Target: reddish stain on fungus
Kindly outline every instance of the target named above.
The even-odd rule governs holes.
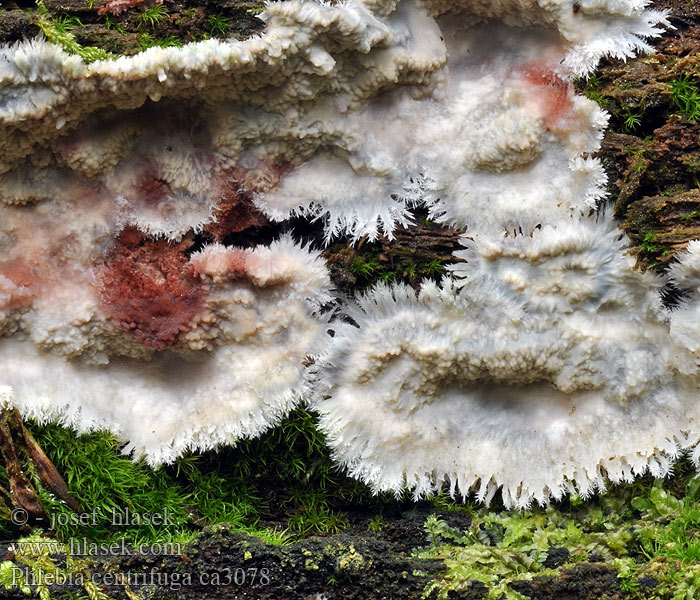
[[[35,268],[18,259],[0,263],[0,275],[19,287],[11,291],[0,303],[0,309],[5,310],[14,310],[31,304],[37,293],[36,286],[38,279]]]
[[[202,251],[193,255],[186,268],[189,276],[202,278],[211,276],[215,281],[222,278],[233,279],[240,279],[246,277],[249,255],[247,251],[239,248],[225,248],[221,246],[209,246]]]
[[[142,198],[146,205],[156,205],[167,195],[173,192],[168,182],[160,176],[156,168],[150,161],[146,161],[142,171],[137,181],[136,189],[140,198]]]
[[[537,97],[541,117],[544,121],[545,127],[551,129],[556,126],[558,122],[570,112],[573,107],[573,89],[571,84],[564,81],[554,73],[551,67],[536,63],[532,63],[521,68],[521,75],[527,85],[533,88],[533,92]]]
[[[132,7],[143,5],[146,0],[109,0],[97,8],[97,13],[100,15],[107,13],[114,15],[118,15]],[[162,4],[163,0],[155,0],[156,1],[149,4]]]
[[[283,176],[289,173],[295,169],[295,165],[291,162],[287,161],[282,161],[284,162],[276,163],[270,165],[273,171],[276,175],[278,180]]]
[[[35,269],[24,261],[19,259],[12,260],[0,263],[0,274],[14,283],[15,285],[23,287],[30,287],[36,282],[37,276],[35,272]]]
[[[191,245],[190,241],[172,243],[164,240],[152,241],[144,240],[137,229],[129,227],[122,231],[100,270],[100,292],[103,309],[118,327],[131,333],[144,344],[155,349],[163,349],[177,344],[180,333],[190,330],[203,306],[207,291],[202,285],[187,276],[185,266],[188,260],[184,252]]]
[[[252,227],[259,227],[265,224],[267,220],[254,205],[252,201],[252,196],[250,192],[242,188],[238,180],[231,177],[225,177],[221,185],[221,199],[215,210],[215,221],[205,226],[204,230],[213,236],[217,241],[221,241],[226,235],[239,232]]]

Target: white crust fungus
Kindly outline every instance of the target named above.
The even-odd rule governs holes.
[[[39,39],[0,49],[0,398],[39,419],[59,419],[82,430],[105,426],[130,441],[129,449],[156,465],[190,449],[208,448],[263,431],[294,403],[307,385],[301,363],[307,354],[323,354],[315,366],[315,404],[337,460],[376,490],[411,490],[420,497],[444,486],[487,502],[500,487],[507,505],[524,506],[575,490],[583,495],[646,471],[663,476],[678,453],[700,439],[697,368],[700,338],[684,319],[697,323],[695,303],[669,314],[659,305],[660,278],[635,271],[624,241],[607,216],[586,217],[603,193],[605,175],[594,153],[608,118],[594,103],[573,93],[573,78],[589,74],[603,54],[623,58],[648,49],[644,39],[658,34],[667,17],[639,0],[350,0],[335,4],[293,0],[267,5],[265,33],[244,42],[208,41],[88,64]],[[268,248],[236,249],[213,244],[187,256],[188,235],[214,223],[222,197],[252,202],[272,220],[298,215],[324,220],[327,239],[339,234],[372,239],[410,221],[409,207],[422,203],[437,220],[468,230],[465,246],[441,287],[427,282],[417,296],[405,286],[380,286],[346,308],[353,323],[334,323],[332,346],[323,351],[324,323],[314,312],[329,299],[327,274],[317,255],[285,238]],[[678,285],[695,288],[698,250],[694,245],[672,275]],[[168,310],[153,312],[153,291]]]
[[[42,40],[0,48],[0,148],[0,194],[15,203],[48,193],[40,181],[23,197],[17,190],[17,170],[30,163],[34,169],[67,169],[128,203],[134,202],[133,177],[140,176],[136,166],[149,156],[155,176],[170,186],[157,208],[139,224],[153,234],[177,237],[178,208],[186,205],[200,223],[210,219],[218,179],[228,168],[247,172],[240,182],[256,195],[257,205],[273,220],[297,214],[326,220],[327,237],[345,233],[356,239],[392,233],[395,226],[410,221],[406,206],[424,202],[442,221],[476,229],[532,228],[556,210],[566,213],[593,206],[601,194],[602,168],[596,160],[581,158],[596,148],[607,118],[593,102],[572,93],[571,78],[591,72],[602,53],[625,57],[647,48],[642,38],[657,34],[666,16],[632,0],[571,2],[567,0],[381,2],[354,0],[332,5],[304,0],[268,4],[264,34],[244,42],[205,41],[180,48],[152,48],[138,55],[87,64]],[[170,137],[161,135],[184,117],[189,126]],[[57,176],[45,171],[40,178],[48,186]]]
[[[107,320],[95,286],[74,284],[69,295],[53,291],[46,302],[36,302],[11,319],[15,336],[0,338],[0,379],[4,386],[3,399],[18,408],[24,415],[42,420],[57,420],[81,431],[105,428],[130,442],[125,450],[154,464],[172,461],[187,450],[202,450],[233,443],[239,438],[260,435],[298,403],[307,385],[303,364],[306,356],[320,352],[324,345],[325,321],[314,316],[320,305],[330,300],[328,274],[317,254],[295,244],[288,236],[266,248],[236,249],[214,244],[190,256],[190,274],[202,283],[207,295],[193,320],[179,335],[177,345],[159,350],[139,342]],[[0,278],[0,306],[6,306],[17,289]]]
[[[452,266],[457,281],[445,279],[441,287],[426,282],[418,295],[405,286],[376,287],[347,310],[354,323],[334,324],[333,347],[317,367],[321,385],[316,406],[336,459],[375,490],[400,492],[407,487],[419,498],[446,486],[464,496],[473,491],[479,500],[488,501],[500,487],[506,506],[527,507],[533,500],[543,504],[574,490],[584,496],[605,487],[605,476],[614,482],[627,481],[648,470],[658,477],[666,474],[678,452],[697,443],[700,436],[697,367],[693,378],[676,369],[677,350],[669,343],[667,314],[660,304],[660,277],[634,270],[634,259],[624,255],[627,242],[608,218],[569,220],[546,226],[528,236],[463,240],[470,247],[459,255],[467,261]]]

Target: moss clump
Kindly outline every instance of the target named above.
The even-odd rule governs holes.
[[[615,487],[605,494],[586,502],[576,497],[557,505],[520,512],[469,507],[452,507],[469,515],[472,521],[466,529],[453,527],[443,518],[431,514],[425,525],[432,545],[414,554],[420,558],[443,559],[447,568],[445,575],[427,585],[425,597],[448,598],[450,594],[467,591],[477,581],[486,585],[489,599],[522,599],[523,595],[515,589],[524,587],[515,583],[525,580],[552,581],[564,577],[573,564],[588,561],[604,562],[617,571],[617,580],[609,598],[622,591],[629,599],[678,600],[700,596],[700,482],[693,466],[683,462],[679,468],[679,475],[664,482],[647,477],[635,483]],[[565,556],[559,566],[553,556]]]
[[[601,506],[593,506],[575,516],[552,506],[545,509],[519,512],[511,511],[492,512],[482,509],[474,511],[469,529],[459,530],[450,526],[443,520],[432,515],[425,523],[431,542],[431,547],[416,554],[421,558],[439,558],[445,561],[447,571],[444,577],[431,583],[426,589],[426,594],[437,593],[437,598],[447,598],[450,591],[463,591],[469,588],[474,580],[484,583],[488,588],[488,597],[495,600],[503,597],[517,599],[523,597],[509,587],[513,581],[538,575],[556,574],[555,570],[546,568],[550,548],[565,547],[568,551],[568,562],[584,561],[594,552],[608,559],[612,559],[622,552],[631,537],[625,526],[615,530],[607,514],[618,514],[617,525],[623,519],[624,511],[620,502],[606,497]]]
[[[43,0],[37,0],[37,24],[48,40],[62,47],[66,52],[80,56],[87,63],[114,58],[114,55],[101,48],[93,46],[83,46],[78,43],[71,30],[83,25],[79,18],[73,16],[63,15],[53,18],[49,13]]]
[[[611,101],[601,93],[602,77],[600,71],[597,71],[587,77],[577,81],[577,86],[587,98],[597,103],[602,107],[607,106]]]
[[[632,110],[628,108],[623,111],[622,115],[622,131],[625,133],[630,133],[635,131],[641,126],[643,117],[643,113]]]
[[[700,116],[700,90],[687,73],[685,73],[680,76],[669,83],[671,98],[677,110],[688,119],[695,122]]]
[[[118,441],[108,433],[101,432],[78,436],[72,431],[56,425],[29,426],[37,441],[65,479],[71,493],[79,502],[84,512],[78,515],[63,502],[44,488],[35,476],[34,482],[51,521],[43,526],[55,530],[60,539],[84,538],[107,543],[123,540],[133,544],[189,540],[206,526],[224,523],[274,544],[288,543],[293,536],[317,533],[335,533],[345,528],[349,520],[337,506],[378,502],[364,486],[339,474],[333,466],[313,414],[300,408],[268,434],[256,440],[242,441],[237,447],[179,459],[174,465],[152,469],[123,455]],[[9,536],[17,531],[10,523],[9,510],[0,515]]]
[[[257,17],[264,9],[264,3],[258,0],[234,0],[224,3],[194,2],[186,0],[170,0],[165,4],[143,2],[115,15],[103,10],[108,0],[36,0],[35,9],[18,10],[0,20],[0,40],[12,42],[34,37],[38,28],[50,41],[62,47],[66,52],[80,56],[87,62],[114,58],[123,55],[132,55],[152,47],[178,46],[211,38],[226,39],[230,38],[245,39],[261,31],[265,24]]]

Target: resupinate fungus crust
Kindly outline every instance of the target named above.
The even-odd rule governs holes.
[[[626,252],[628,242],[600,205],[606,177],[596,152],[608,117],[595,103],[574,93],[573,78],[589,75],[603,55],[624,59],[650,49],[646,41],[668,25],[665,13],[648,8],[645,0],[353,0],[330,4],[308,0],[270,3],[263,14],[266,30],[248,41],[207,41],[88,64],[39,38],[0,49],[0,397],[29,417],[60,420],[82,431],[105,426],[130,442],[126,449],[156,465],[191,449],[210,448],[263,432],[304,396],[317,411],[336,460],[374,489],[423,496],[442,488],[487,502],[501,488],[506,505],[522,507],[575,491],[583,495],[645,472],[663,476],[683,450],[699,458],[700,246],[695,242],[665,276],[639,272]],[[322,221],[326,243],[339,236],[374,239],[410,222],[414,206],[425,207],[432,218],[463,231],[463,248],[440,285],[426,282],[418,294],[408,287],[383,285],[341,305],[343,317],[330,321],[321,310],[332,298],[328,274],[317,252],[284,236],[269,245],[237,246],[232,234],[296,216]],[[689,291],[675,311],[662,306],[660,291],[668,283]]]

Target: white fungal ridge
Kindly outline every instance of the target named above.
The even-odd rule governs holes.
[[[359,325],[335,323],[332,349],[316,365],[320,388],[315,404],[336,459],[377,491],[411,490],[419,498],[447,486],[452,494],[475,492],[479,501],[488,501],[499,487],[507,506],[525,507],[534,501],[543,504],[573,490],[585,497],[613,482],[628,481],[645,472],[663,477],[680,453],[696,445],[699,435],[697,412],[697,365],[691,377],[677,368],[678,356],[688,351],[669,342],[668,314],[660,305],[659,290],[664,281],[653,274],[635,271],[633,258],[624,255],[627,243],[607,216],[549,224],[529,235],[464,240],[471,247],[457,256],[466,260],[451,267],[458,280],[445,279],[441,286],[426,281],[417,295],[407,286],[378,286],[348,308],[348,316]],[[628,423],[635,423],[635,436],[628,436]]]
[[[3,101],[0,105],[0,173],[19,168],[28,161],[48,168],[67,166],[87,180],[112,182],[124,175],[135,152],[154,157],[166,181],[188,160],[193,176],[178,187],[198,207],[197,220],[209,220],[214,190],[198,185],[237,165],[255,172],[288,160],[297,168],[269,185],[251,185],[258,205],[274,221],[300,215],[325,220],[327,241],[340,234],[374,239],[381,232],[390,237],[395,227],[407,224],[406,205],[424,201],[442,221],[458,226],[495,230],[534,226],[558,207],[563,212],[579,210],[600,194],[601,167],[592,160],[586,176],[577,168],[571,178],[568,170],[596,147],[606,120],[596,104],[565,89],[567,80],[592,72],[602,54],[624,57],[649,48],[642,39],[659,34],[666,13],[644,10],[641,2],[583,2],[577,13],[569,2],[441,2],[382,4],[352,0],[334,6],[305,0],[270,4],[263,16],[268,26],[264,33],[244,42],[208,40],[180,48],[152,48],[135,56],[87,64],[40,40],[0,48],[0,77]],[[195,114],[204,139],[195,141],[180,133],[167,143],[160,134],[181,114]],[[178,237],[177,217],[166,216],[160,221],[154,217],[143,224],[152,234]],[[0,191],[7,201],[20,201],[10,175],[0,181]],[[186,157],[193,144],[212,157],[196,164]],[[429,195],[418,193],[411,181],[419,177],[431,183]],[[430,18],[423,11],[438,15],[450,9],[464,16]],[[148,100],[161,106],[153,123]],[[54,181],[57,175],[46,173],[45,182]],[[48,193],[41,184],[32,194]]]
[[[58,421],[81,432],[104,428],[130,442],[123,450],[154,465],[171,461],[188,451],[202,451],[262,434],[297,405],[309,386],[303,364],[306,357],[320,354],[326,342],[324,318],[314,314],[330,300],[328,274],[317,253],[296,244],[286,236],[269,247],[241,250],[219,247],[221,253],[242,253],[247,259],[246,279],[228,278],[225,271],[209,284],[208,311],[196,328],[183,335],[190,349],[175,348],[153,352],[147,357],[127,358],[104,355],[102,360],[89,363],[79,358],[97,350],[108,351],[99,328],[99,313],[88,292],[71,299],[82,309],[66,308],[64,315],[42,313],[39,305],[22,317],[31,334],[0,339],[0,361],[1,399],[22,411],[22,415],[42,421]],[[39,340],[44,338],[53,345],[62,344],[58,351],[46,352]],[[68,360],[62,354],[69,352],[79,356]],[[82,344],[78,350],[69,351],[70,344]],[[117,343],[108,350],[114,354],[120,347]],[[210,252],[217,247],[208,247],[198,254]]]

